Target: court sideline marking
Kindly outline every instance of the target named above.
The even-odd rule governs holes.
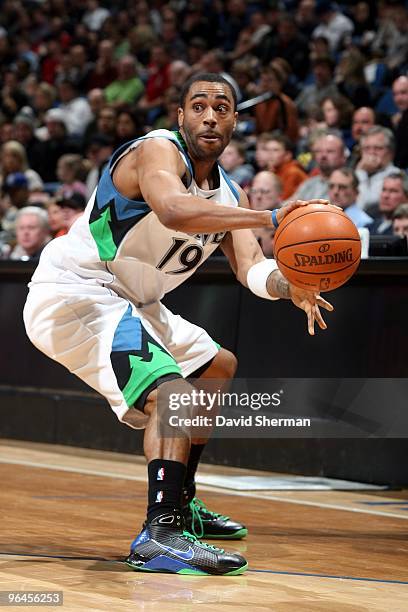
[[[200,489],[211,492],[216,492],[228,495],[246,497],[292,504],[311,506],[334,510],[374,515],[378,516],[402,519],[408,520],[408,515],[403,515],[366,508],[345,507],[337,504],[305,500],[300,500],[265,494],[261,495],[256,492],[229,490],[218,487],[205,485],[200,485]],[[32,467],[77,473],[89,475],[143,482],[147,481],[145,477],[123,474],[101,470],[82,468],[71,466],[63,466],[55,464],[50,464],[20,459],[13,459],[0,457],[0,463],[7,464],[22,465]]]

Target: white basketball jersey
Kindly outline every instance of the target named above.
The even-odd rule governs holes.
[[[145,304],[161,299],[165,293],[169,292],[190,277],[218,246],[225,233],[191,235],[166,228],[145,201],[130,200],[119,193],[113,183],[111,175],[116,163],[125,155],[147,138],[166,138],[175,143],[186,166],[187,189],[191,193],[224,205],[237,206],[240,198],[237,191],[218,163],[219,185],[217,189],[201,190],[194,180],[193,167],[180,133],[166,130],[156,130],[143,137],[120,147],[113,155],[88,203],[84,213],[74,224],[68,234],[50,242],[44,250],[32,279],[32,284],[43,283],[75,283],[103,285],[112,288],[117,294],[133,301]]]

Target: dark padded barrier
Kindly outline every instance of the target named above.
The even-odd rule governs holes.
[[[283,301],[274,303],[259,299],[238,284],[224,258],[214,258],[202,266],[188,283],[166,296],[165,305],[186,318],[206,328],[216,340],[236,353],[239,361],[238,375],[242,377],[408,377],[408,332],[407,315],[408,293],[408,259],[375,258],[365,261],[348,285],[326,295],[336,308],[335,312],[324,315],[330,328],[325,332],[317,332],[313,339],[307,335],[305,314]],[[142,453],[142,434],[118,423],[105,401],[74,376],[36,350],[25,336],[21,313],[27,291],[26,285],[33,271],[32,264],[20,262],[0,262],[0,330],[2,341],[0,356],[0,435],[4,437],[50,442],[125,452]],[[218,440],[209,441],[204,460],[221,464],[400,485],[408,482],[406,454],[408,443],[403,439],[329,440],[313,439],[293,440]]]

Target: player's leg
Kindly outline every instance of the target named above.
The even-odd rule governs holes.
[[[230,381],[235,374],[237,363],[235,356],[229,351],[222,348],[214,342],[205,330],[174,314],[162,304],[157,303],[150,309],[144,309],[144,314],[162,340],[166,347],[174,357],[181,369],[183,376],[194,382],[195,386],[204,384],[207,391],[211,391],[212,380],[216,387],[215,392],[222,383],[222,390],[227,390]],[[195,496],[195,475],[202,452],[207,439],[193,438],[187,465],[184,495],[184,509],[187,526],[200,537],[238,539],[244,537],[247,533],[246,528],[241,524],[230,519],[219,513],[209,511]]]
[[[172,380],[160,384],[158,388],[150,392],[145,402],[144,411],[149,417],[145,432],[144,446],[148,467],[148,499],[147,518],[142,531],[132,543],[131,552],[126,562],[131,568],[140,571],[169,572],[187,574],[236,575],[246,570],[247,563],[241,555],[225,552],[221,549],[209,546],[201,542],[190,533],[184,530],[184,519],[182,509],[182,493],[190,444],[189,430],[178,430],[171,436],[162,436],[160,430],[161,408],[171,394],[191,394],[192,388],[186,380]],[[193,406],[185,406],[183,412],[185,416],[193,417]],[[162,395],[158,401],[158,394]]]
[[[212,511],[204,504],[202,500],[196,497],[196,489],[195,476],[202,453],[208,440],[204,438],[193,438],[187,465],[185,482],[183,492],[183,511],[188,529],[199,538],[214,539],[242,539],[248,534],[245,526],[225,515]],[[206,391],[211,391],[211,384],[213,380],[216,385],[212,392],[219,390],[227,392],[231,380],[235,374],[237,366],[237,360],[234,354],[221,347],[215,357],[209,362],[191,374],[189,379],[195,386],[200,388],[204,387]]]

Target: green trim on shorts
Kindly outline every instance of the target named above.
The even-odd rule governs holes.
[[[148,342],[148,349],[151,355],[150,361],[146,361],[143,357],[130,354],[128,355],[131,372],[130,376],[126,384],[122,390],[122,393],[128,406],[131,407],[142,393],[157,379],[165,375],[172,373],[182,375],[180,367],[171,355],[157,345]]]
[[[221,350],[222,347],[217,341],[213,340],[214,343],[218,349],[219,350]]]

